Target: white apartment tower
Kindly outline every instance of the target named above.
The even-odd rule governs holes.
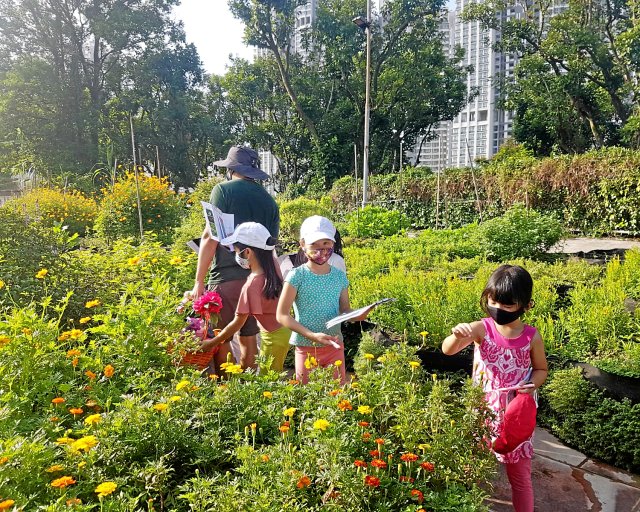
[[[452,52],[457,45],[465,50],[464,64],[473,66],[473,72],[467,76],[467,90],[471,93],[476,93],[475,98],[451,121],[441,123],[435,130],[436,138],[423,144],[418,165],[427,166],[436,172],[448,167],[462,167],[471,165],[476,159],[493,157],[503,143],[511,136],[513,123],[512,114],[498,108],[500,94],[498,84],[500,76],[511,77],[517,60],[516,56],[496,52],[493,47],[500,37],[499,31],[491,30],[484,30],[478,22],[461,22],[458,15],[470,0],[456,0],[456,9],[448,14],[447,23],[443,23],[441,30]],[[518,7],[512,7],[502,14],[506,17],[517,17],[522,9]]]
[[[296,8],[295,17],[295,29],[291,47],[292,53],[306,57],[307,53],[303,45],[303,39],[306,31],[310,30],[315,19],[318,0],[309,0],[303,5]]]

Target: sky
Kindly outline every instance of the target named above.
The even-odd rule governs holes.
[[[206,71],[212,74],[224,74],[229,61],[229,54],[237,55],[248,60],[253,60],[253,49],[246,46],[242,43],[243,25],[231,15],[226,0],[182,0],[181,5],[175,9],[174,16],[184,23],[187,41],[195,44]]]

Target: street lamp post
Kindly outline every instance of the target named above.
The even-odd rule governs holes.
[[[367,13],[366,20],[361,17],[357,17],[353,21],[357,26],[366,31],[366,65],[365,88],[364,135],[363,162],[363,186],[362,207],[366,206],[368,199],[369,165],[370,118],[370,77],[371,55],[371,0],[367,0]]]

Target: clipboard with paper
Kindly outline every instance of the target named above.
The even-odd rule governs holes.
[[[392,302],[398,300],[394,298],[385,298],[378,301],[358,309],[354,310],[350,312],[339,315],[326,322],[326,328],[328,329],[343,322],[356,318],[368,311],[382,304]]]
[[[201,202],[207,226],[212,238],[217,241],[219,241],[229,237],[233,232],[235,227],[234,222],[234,215],[222,212],[220,209],[209,203],[202,201]]]

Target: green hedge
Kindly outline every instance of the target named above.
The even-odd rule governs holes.
[[[438,226],[455,228],[478,220],[485,220],[499,215],[515,203],[522,203],[541,212],[552,213],[569,228],[596,234],[622,231],[640,235],[640,151],[618,148],[606,148],[579,155],[565,155],[537,160],[526,150],[519,146],[506,144],[493,159],[475,169],[447,169],[440,176],[409,171],[402,174],[374,175],[370,177],[370,200],[375,205],[399,211],[410,217],[415,227],[432,227],[436,225],[436,199],[439,191]],[[336,212],[341,216],[355,208],[361,195],[361,182],[357,189],[353,178],[345,177],[335,182],[329,194]]]

